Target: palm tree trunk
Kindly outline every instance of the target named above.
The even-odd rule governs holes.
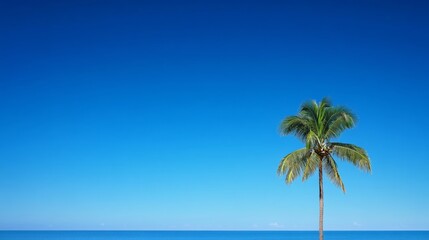
[[[319,165],[319,240],[323,240],[324,239],[323,232],[323,215],[324,211],[323,188],[323,175],[322,162],[323,158],[320,158]]]

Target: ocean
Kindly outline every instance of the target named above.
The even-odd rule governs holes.
[[[0,240],[318,240],[318,231],[0,231]],[[429,231],[325,231],[325,240],[429,240]]]

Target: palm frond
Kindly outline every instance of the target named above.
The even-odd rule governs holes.
[[[306,158],[306,162],[304,171],[303,172],[302,181],[304,181],[308,179],[315,171],[318,167],[318,166],[320,159],[317,154],[312,151],[311,153],[310,151],[309,157]]]
[[[321,143],[321,141],[317,135],[311,129],[307,135],[306,140],[306,148],[309,149],[313,148],[319,144]]]
[[[350,162],[361,169],[366,171],[371,172],[371,167],[370,160],[368,156],[368,155],[364,149],[352,144],[340,143],[336,142],[332,142],[330,146],[331,146],[332,150],[332,153],[342,159]]]
[[[311,131],[312,131],[317,134],[317,135],[320,139],[322,136],[321,134],[323,131],[325,119],[325,115],[326,110],[331,108],[331,103],[328,98],[323,98],[321,102],[319,103],[313,100],[314,101],[308,101],[304,103],[301,107],[298,115],[303,118],[308,120],[307,125]]]
[[[308,126],[308,120],[299,116],[290,116],[285,118],[282,122],[280,126],[280,133],[284,135],[293,134],[299,138],[304,141],[306,141],[307,135],[310,130]]]
[[[309,119],[317,120],[317,115],[319,106],[318,105],[316,101],[312,100],[313,101],[308,101],[303,103],[300,108],[299,115],[305,117]]]
[[[338,171],[337,165],[335,161],[330,154],[325,159],[324,163],[324,167],[325,171],[332,182],[341,188],[343,192],[346,192],[345,187]]]
[[[285,178],[286,183],[290,183],[298,177],[304,169],[305,168],[306,160],[312,152],[307,149],[308,148],[303,148],[298,150],[297,150],[285,156],[281,161],[278,167],[277,172],[278,175],[286,175],[286,180]]]
[[[320,103],[319,106],[322,108],[327,108],[332,107],[332,105],[331,101],[328,97],[324,97]]]
[[[347,108],[341,107],[333,107],[328,110],[328,117],[326,121],[324,123],[324,129],[323,134],[326,139],[337,137],[345,130],[351,128],[355,125],[356,120],[356,116],[349,110]]]
[[[316,101],[309,101],[302,104],[298,116],[302,118],[307,120],[307,125],[309,128],[311,130],[316,133],[318,132],[318,111],[319,107]]]
[[[318,111],[318,133],[320,137],[322,133],[324,128],[324,123],[325,123],[330,109],[332,109],[331,103],[328,98],[324,97],[322,100],[319,104]]]

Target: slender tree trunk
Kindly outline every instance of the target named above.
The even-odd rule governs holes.
[[[323,217],[324,211],[323,186],[323,173],[322,162],[323,158],[320,158],[319,165],[319,240],[323,240],[324,239],[323,230]]]

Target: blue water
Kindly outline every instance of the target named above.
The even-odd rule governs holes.
[[[318,232],[308,231],[0,231],[0,240],[141,240],[233,240],[314,240],[318,240]],[[325,231],[325,240],[411,240],[429,240],[429,231]]]

